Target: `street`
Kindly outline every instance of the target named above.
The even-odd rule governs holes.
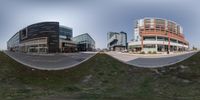
[[[85,52],[77,53],[61,53],[55,54],[37,55],[28,54],[16,52],[5,51],[6,54],[18,62],[30,67],[38,69],[47,70],[58,70],[70,68],[75,66],[87,60],[91,57],[95,55],[97,53],[92,52],[84,53]]]

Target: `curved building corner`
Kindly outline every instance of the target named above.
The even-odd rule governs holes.
[[[8,40],[7,44],[7,48],[9,51],[29,53],[48,53],[67,52],[72,52],[76,51],[76,44],[72,40],[73,33],[72,28],[61,26],[60,27],[59,22],[41,22],[39,23],[33,24],[26,27],[17,32],[17,33]]]
[[[185,51],[189,49],[189,42],[185,39],[183,31],[183,29],[180,25],[173,21],[168,20],[159,18],[145,18],[143,19],[137,20],[134,29],[134,36],[133,41],[129,42],[128,44],[128,48],[130,51],[137,52],[174,52]]]

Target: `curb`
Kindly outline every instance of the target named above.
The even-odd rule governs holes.
[[[167,66],[176,64],[177,63],[181,62],[191,57],[197,53],[199,52],[193,52],[191,53],[195,53],[185,58],[173,63],[165,64],[158,66],[144,66],[136,64],[131,64],[124,61],[116,58],[106,53],[104,53],[111,57],[123,63],[133,66],[143,68],[147,68],[152,69],[150,68],[154,69],[152,68],[158,68]],[[179,54],[178,56],[180,56]],[[173,57],[174,57],[174,56],[173,55]]]

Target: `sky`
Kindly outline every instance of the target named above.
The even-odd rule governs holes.
[[[89,33],[96,43],[96,48],[106,48],[107,40],[107,33],[112,31],[113,32],[118,32],[122,31],[127,32],[128,42],[133,38],[134,28],[134,24],[136,20],[141,19],[147,17],[154,17],[163,18],[174,21],[181,25],[183,29],[185,37],[189,42],[191,47],[194,46],[200,48],[200,28],[197,26],[200,26],[200,1],[198,0],[0,0],[0,50],[4,50],[7,48],[6,43],[16,32],[25,27],[32,24],[45,21],[58,21],[62,25],[67,26],[73,28],[73,36],[85,33]]]

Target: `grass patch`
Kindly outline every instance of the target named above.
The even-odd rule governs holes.
[[[73,68],[68,69],[59,71],[44,71],[30,68],[20,64],[13,60],[7,56],[2,52],[0,52],[0,98],[4,98],[10,100],[33,100],[37,99],[46,100],[59,100],[72,99],[95,100],[172,100],[199,100],[200,90],[200,52],[190,58],[184,61],[174,65],[161,68],[150,69],[140,68],[128,65],[120,62],[105,54],[98,54],[87,61]]]

